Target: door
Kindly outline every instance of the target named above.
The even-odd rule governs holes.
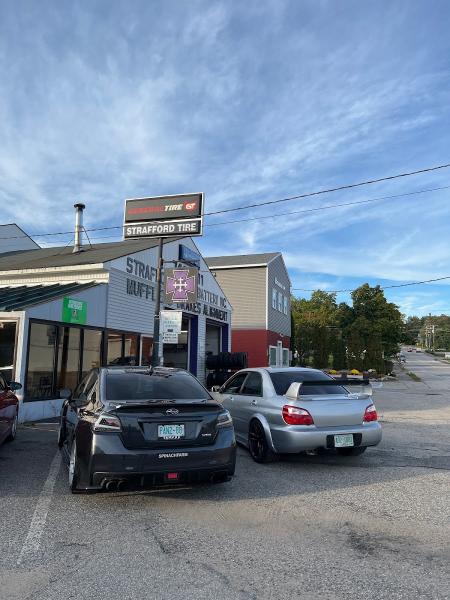
[[[239,402],[241,417],[240,421],[242,428],[243,436],[245,436],[245,441],[247,444],[248,438],[249,424],[251,419],[255,414],[257,412],[261,412],[264,410],[263,403],[263,386],[261,373],[256,372],[249,372],[248,376],[243,385],[239,397]]]
[[[9,388],[2,374],[0,374],[0,442],[4,440],[10,433],[11,429],[17,410],[17,399],[14,393]]]
[[[7,389],[3,378],[0,374],[0,443],[7,437],[9,429],[8,414],[9,400],[8,402]]]
[[[246,435],[246,431],[247,429],[243,420],[243,409],[242,402],[243,398],[239,392],[249,372],[239,372],[232,379],[225,384],[221,391],[221,403],[230,411],[232,418],[236,436],[241,438]]]

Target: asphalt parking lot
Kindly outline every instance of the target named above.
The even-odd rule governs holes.
[[[361,457],[303,456],[264,466],[253,462],[245,450],[239,448],[236,478],[231,483],[163,491],[86,495],[72,495],[68,492],[66,468],[60,462],[56,449],[56,427],[42,425],[21,427],[16,442],[0,447],[0,494],[1,498],[0,543],[0,600],[73,598],[146,599],[278,599],[282,598],[323,599],[403,598],[450,599],[450,367],[421,354],[407,357],[407,367],[422,378],[421,382],[412,381],[405,373],[376,392],[375,399],[385,432],[382,444]]]

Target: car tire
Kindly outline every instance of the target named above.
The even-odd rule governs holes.
[[[336,450],[339,455],[346,456],[358,456],[362,454],[366,451],[367,447],[362,447],[340,448],[336,449]]]
[[[68,469],[68,479],[69,487],[72,493],[77,493],[78,475],[77,452],[75,439],[72,444],[71,453],[70,453]]]
[[[250,423],[248,437],[248,447],[250,454],[255,462],[260,463],[269,463],[274,461],[277,459],[277,455],[270,447],[263,427],[261,423],[258,419],[253,419]]]
[[[61,449],[64,445],[66,438],[65,418],[61,417],[58,433],[58,439],[57,443],[59,448]]]
[[[5,441],[7,442],[11,442],[15,439],[17,431],[18,421],[18,412],[16,412],[16,414],[14,418],[11,430],[11,432]]]

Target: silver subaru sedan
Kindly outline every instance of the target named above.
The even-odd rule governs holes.
[[[370,446],[375,446],[381,441],[382,433],[371,395],[372,387],[368,381],[354,380],[336,380],[317,369],[291,367],[287,368],[255,368],[242,370],[233,375],[221,388],[213,388],[213,395],[232,415],[237,441],[247,447],[256,462],[265,463],[276,459],[278,454],[324,450],[335,450],[339,455],[352,456],[361,454]],[[364,385],[362,393],[351,393],[346,386],[354,384]]]

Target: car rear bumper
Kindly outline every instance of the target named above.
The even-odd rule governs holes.
[[[334,448],[334,436],[341,434],[354,434],[354,446],[375,446],[382,440],[382,431],[381,426],[378,422],[374,422],[363,425],[346,427],[344,426],[325,428],[287,426],[278,428],[273,428],[271,431],[273,444],[276,451],[280,453],[295,453],[322,448]]]
[[[92,451],[86,469],[80,473],[79,487],[86,489],[102,489],[109,480],[124,481],[132,486],[149,487],[157,485],[222,480],[229,478],[234,475],[236,456],[236,443],[232,427],[220,430],[214,443],[206,446],[188,447],[176,447],[161,449],[148,449],[130,450],[125,448],[118,434],[112,433],[94,434],[92,442]],[[167,473],[176,473],[180,476],[175,480],[168,480]]]

